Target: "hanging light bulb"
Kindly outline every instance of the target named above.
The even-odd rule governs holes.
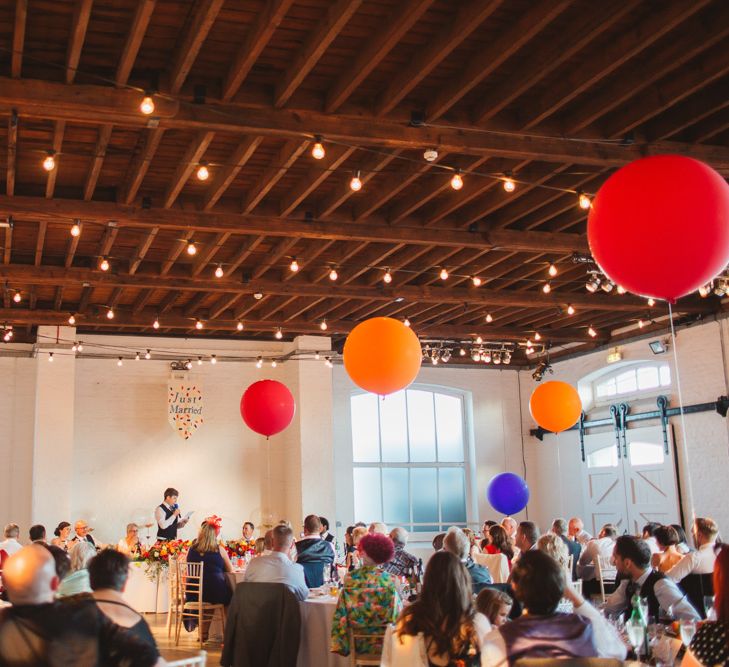
[[[187,247],[186,246],[186,251],[188,255],[193,256],[197,253],[197,248],[194,242],[193,241],[189,241]]]
[[[622,295],[626,294],[627,290],[621,286],[619,285],[617,285],[617,293],[621,295]]]
[[[597,332],[595,330],[591,325],[588,329],[588,335],[594,338],[595,337],[597,336]]]
[[[449,276],[448,272],[446,268],[442,268],[440,272],[439,276],[441,280],[447,280]]]
[[[147,360],[151,359],[151,350],[149,349],[147,349],[145,355],[145,359]]]
[[[262,368],[262,358],[259,356],[257,359],[256,363],[256,367],[259,369]]]
[[[526,354],[529,355],[533,354],[534,353],[534,349],[531,347],[527,347],[525,351]]]
[[[482,282],[481,278],[477,276],[473,276],[471,279],[473,284],[475,287],[479,287],[482,283]]]
[[[320,160],[324,158],[326,153],[322,143],[322,138],[318,134],[315,138],[315,143],[312,149],[311,154],[315,159]]]
[[[591,201],[590,197],[583,192],[578,190],[577,194],[579,207],[584,210],[590,209],[591,205]]]
[[[493,321],[493,316],[489,313],[488,312],[484,320],[488,323],[494,322]]]
[[[451,188],[457,191],[463,188],[463,179],[460,173],[460,170],[456,170],[450,181]]]
[[[135,361],[139,361],[140,359],[140,353],[138,352],[136,352],[135,357]]]
[[[120,355],[120,357],[118,357],[117,366],[120,367],[123,365],[123,359]]]
[[[244,325],[242,321],[238,321],[236,327],[238,331],[242,331],[244,329]]]
[[[48,151],[47,155],[44,159],[42,165],[44,170],[48,172],[52,171],[56,167],[55,155],[55,151]]]
[[[210,363],[214,366],[217,362],[217,358],[215,354],[212,354],[210,359]]]
[[[195,323],[195,328],[198,330],[202,330],[204,325],[203,326],[203,322],[199,319],[197,319]]]
[[[534,340],[536,341],[540,341],[542,337],[541,336],[539,332],[535,332],[534,336]]]
[[[333,368],[333,364],[330,357],[326,357],[325,360],[325,366],[329,368]]]
[[[209,171],[207,163],[201,163],[198,168],[196,174],[198,180],[202,181],[206,181],[209,177]]]
[[[160,324],[158,318],[155,318],[155,319],[152,326],[153,326],[153,329],[157,330],[160,328]]]
[[[16,290],[13,296],[13,300],[15,303],[19,303],[22,301],[22,297],[21,292]]]
[[[548,273],[550,277],[556,277],[558,273],[558,269],[554,263],[550,263],[548,270]]]
[[[224,271],[222,267],[223,266],[219,264],[216,268],[214,272],[215,277],[218,278],[222,278],[224,275]]]
[[[292,272],[298,272],[299,268],[300,268],[296,259],[297,258],[293,258],[291,262],[289,267]]]
[[[567,314],[570,315],[570,316],[575,314],[575,309],[570,303],[567,308]]]
[[[641,319],[640,318],[638,322],[638,326],[641,330],[644,326],[644,321]]]
[[[53,357],[54,353],[53,352],[49,352],[48,362],[53,362]]]
[[[462,357],[466,355],[466,351],[462,346],[459,350],[459,355]]]
[[[142,113],[146,115],[151,115],[155,110],[155,105],[153,100],[150,95],[145,95],[140,104],[139,108]]]
[[[70,232],[73,237],[77,237],[80,236],[81,230],[81,228],[78,220],[75,220],[74,223],[71,228]]]
[[[82,341],[79,341],[78,343],[77,350],[79,353],[83,351],[83,346]]]
[[[189,358],[185,363],[185,367],[189,370],[191,370],[192,366],[192,362]]]
[[[326,320],[322,320],[322,321],[320,324],[320,328],[322,331],[326,331],[328,327]]]
[[[283,337],[283,335],[281,327],[279,327],[276,331],[274,335],[277,340],[281,340]]]
[[[203,361],[201,356],[198,356],[197,360],[197,364],[200,365],[202,365]]]
[[[547,282],[543,285],[542,290],[544,294],[548,294],[550,293],[552,288],[551,287],[550,282]]]
[[[655,300],[652,298],[648,298],[647,303],[649,307],[651,307],[655,306]]]
[[[72,312],[68,319],[68,323],[69,325],[73,325],[76,323],[76,319],[73,313]]]
[[[99,269],[102,271],[108,271],[110,267],[110,263],[106,257],[103,257],[100,262],[99,265]]]
[[[109,320],[114,319],[115,314],[112,308],[109,308],[106,314],[106,315]]]
[[[77,352],[78,349],[78,345],[75,341],[71,348],[73,353]]]
[[[411,324],[410,320],[406,317],[403,323],[406,327],[410,327],[411,325]]]
[[[272,360],[271,365],[272,368],[276,368],[277,366],[277,362],[274,358],[274,360]]]
[[[351,178],[350,185],[351,190],[356,192],[362,190],[362,182],[360,176],[360,171],[357,171],[355,175]]]
[[[383,280],[386,284],[390,284],[392,281],[392,275],[389,268],[387,268],[383,276]]]
[[[480,345],[481,344],[483,343],[483,340],[481,336],[479,334],[476,339],[476,344]]]
[[[320,354],[319,351],[316,351],[314,355],[314,359],[317,360],[321,359],[320,358]]]
[[[336,270],[337,269],[332,268],[329,273],[329,279],[332,281],[336,281],[338,278],[338,274]]]
[[[503,179],[503,188],[506,192],[510,193],[514,191],[516,186],[515,181],[509,176]]]

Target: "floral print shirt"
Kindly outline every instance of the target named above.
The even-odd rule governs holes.
[[[346,656],[350,653],[349,629],[353,629],[354,633],[379,635],[376,639],[356,639],[357,653],[379,653],[382,649],[382,637],[384,633],[384,626],[396,620],[403,606],[396,586],[394,577],[374,566],[364,566],[353,571],[346,577],[337,604],[332,625],[330,650]]]

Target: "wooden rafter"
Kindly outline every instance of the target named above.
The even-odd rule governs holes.
[[[243,204],[243,211],[247,213],[251,212],[262,200],[293,164],[309,145],[309,141],[290,140],[282,147],[274,161],[274,164],[265,171],[258,180],[256,184],[247,192]]]
[[[226,242],[230,238],[231,234],[227,232],[217,234],[211,243],[206,247],[192,267],[191,274],[193,277],[199,275],[207,268],[214,257],[220,249]]]
[[[14,193],[16,176],[17,135],[18,137],[18,118],[16,112],[12,110],[8,122],[8,146],[7,159],[6,182],[6,194],[11,197]]]
[[[295,238],[283,238],[276,245],[266,256],[265,260],[260,263],[252,273],[252,279],[258,279],[263,275],[285,256],[295,245],[299,239]]]
[[[187,150],[181,159],[164,195],[163,204],[165,208],[170,208],[174,203],[177,197],[192,173],[197,167],[214,136],[214,132],[199,132],[189,145]]]
[[[203,210],[209,210],[213,207],[228,188],[242,168],[243,168],[260,144],[263,138],[259,136],[254,136],[243,140],[236,148],[226,162],[225,166],[219,169],[215,175],[212,182],[203,199]]]
[[[147,232],[141,240],[137,248],[134,256],[130,262],[129,272],[132,276],[137,270],[144,259],[158,233],[158,228],[154,227]]]
[[[15,11],[14,26],[12,44],[11,69],[11,77],[18,78],[21,76],[22,62],[25,38],[28,4],[28,0],[16,0],[15,7]]]

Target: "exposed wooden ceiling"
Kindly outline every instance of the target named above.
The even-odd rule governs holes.
[[[409,319],[417,333],[428,339],[523,343],[538,331],[546,344],[580,343],[582,350],[611,341],[611,331],[664,313],[635,296],[585,291],[587,265],[572,258],[589,254],[585,236],[586,213],[577,204],[577,190],[592,194],[617,167],[643,155],[672,152],[694,156],[729,174],[729,5],[723,1],[583,0],[297,0],[0,0],[0,114],[4,115],[0,164],[5,173],[0,215],[11,223],[1,231],[4,293],[0,322],[27,326],[64,323],[73,312],[80,331],[117,331],[156,334],[151,323],[158,317],[161,333],[271,338],[280,326],[285,337],[321,331],[322,320],[336,341],[366,316],[387,315]],[[700,317],[719,308],[719,299],[688,297],[675,306],[680,318]],[[147,117],[138,108],[145,91],[154,92],[155,112]],[[316,136],[321,136],[327,153],[321,162],[310,154]],[[550,262],[559,268],[548,295],[542,292]],[[454,168],[462,171],[464,186],[458,192],[449,187]],[[55,170],[41,168],[48,151],[55,151]],[[503,191],[505,174],[517,180],[515,192]],[[348,182],[358,172],[364,187],[355,193]],[[211,172],[207,182],[195,177],[203,162]],[[422,157],[428,147],[439,151],[432,164]],[[76,218],[83,229],[77,238],[69,233]],[[110,271],[99,270],[100,259],[108,258]],[[394,281],[382,282],[388,268]]]

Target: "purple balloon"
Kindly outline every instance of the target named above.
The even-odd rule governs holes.
[[[507,516],[515,514],[519,512],[526,507],[530,497],[529,489],[525,480],[519,476],[513,473],[501,473],[492,478],[488,486],[487,493],[487,497],[489,502],[496,511]]]

